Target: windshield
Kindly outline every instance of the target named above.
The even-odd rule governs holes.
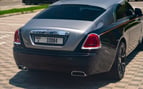
[[[83,5],[55,5],[57,6],[52,6],[50,7],[46,10],[34,18],[39,19],[67,19],[76,20],[80,20],[93,21],[94,20],[99,16],[105,11],[103,8],[93,6]]]

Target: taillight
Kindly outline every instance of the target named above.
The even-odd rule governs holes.
[[[89,34],[83,44],[82,49],[96,49],[101,48],[101,44],[99,36],[96,34],[92,34],[94,33],[90,34]]]
[[[14,44],[21,44],[19,33],[19,30],[17,30],[15,31],[14,40]]]

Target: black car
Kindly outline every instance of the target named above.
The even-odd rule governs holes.
[[[70,72],[72,76],[80,76],[84,77],[90,75],[107,72],[111,74],[113,79],[117,79],[119,80],[123,78],[125,72],[126,62],[126,57],[137,47],[139,43],[142,43],[143,34],[142,13],[141,9],[137,8],[133,9],[131,5],[127,2],[123,0],[62,0],[53,4],[48,8],[43,11],[37,15],[32,19],[24,26],[15,32],[14,44],[13,51],[15,60],[18,67],[23,70],[46,70],[55,71]]]
[[[25,3],[27,5],[35,4],[39,4],[52,3],[57,1],[59,0],[22,0],[22,3]]]

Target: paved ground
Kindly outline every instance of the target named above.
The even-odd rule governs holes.
[[[32,17],[37,13],[30,13],[32,14],[27,14],[12,16],[8,17],[0,18],[0,89],[100,89],[143,89],[143,48],[139,48],[134,51],[128,58],[128,65],[127,65],[125,77],[120,81],[111,81],[104,79],[106,76],[105,74],[103,78],[103,75],[99,76],[99,75],[83,79],[81,78],[74,78],[69,76],[65,74],[59,73],[49,73],[45,72],[37,73],[32,73],[20,71],[16,66],[12,55],[13,37],[14,31],[16,30],[24,24]]]
[[[136,8],[140,8],[143,9],[143,1],[138,1],[140,2],[130,2],[130,4]]]
[[[143,89],[143,47],[141,48],[137,48],[128,58],[128,65],[127,65],[125,77],[120,81],[110,81],[106,79],[105,80],[106,75],[100,75],[94,76],[87,78],[83,79],[79,78],[74,78],[69,76],[65,74],[60,73],[40,72],[42,73],[32,73],[20,71],[16,66],[13,58],[12,51],[13,41],[13,37],[14,31],[25,24],[29,19],[33,17],[36,13],[30,13],[32,14],[27,14],[12,16],[8,17],[0,18],[0,89]],[[138,7],[143,6],[141,5],[137,5]]]

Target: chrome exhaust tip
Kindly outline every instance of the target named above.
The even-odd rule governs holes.
[[[23,71],[28,71],[28,68],[27,67],[22,65],[18,65],[18,68],[22,70]]]
[[[85,72],[81,71],[72,71],[71,74],[71,76],[82,77],[86,77],[87,75]]]

